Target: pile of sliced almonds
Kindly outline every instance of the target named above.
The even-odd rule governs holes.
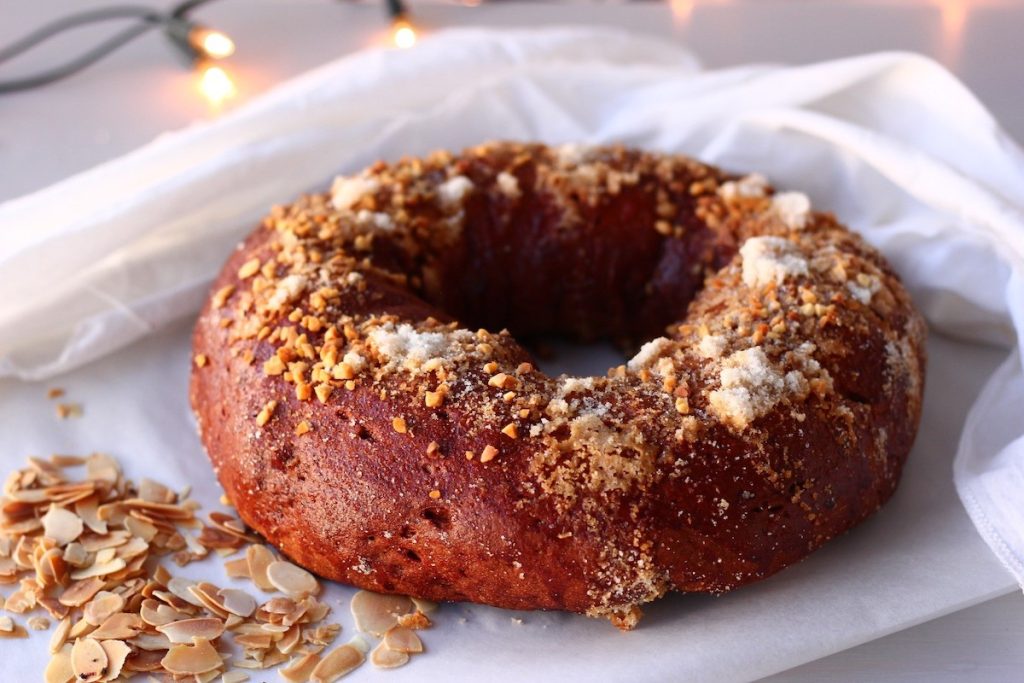
[[[28,467],[7,477],[0,500],[0,582],[19,586],[2,604],[7,613],[21,614],[42,608],[57,622],[49,643],[52,656],[43,676],[46,683],[58,683],[126,680],[141,672],[176,681],[239,683],[249,679],[244,669],[266,669],[281,665],[277,672],[290,683],[330,683],[353,670],[364,662],[370,646],[359,636],[323,655],[340,631],[340,625],[323,623],[331,608],[316,599],[321,586],[312,574],[278,557],[233,515],[214,511],[206,524],[194,515],[199,503],[156,482],[144,480],[137,486],[123,477],[119,464],[108,455],[96,454],[87,457],[53,456],[48,459],[30,458]],[[359,591],[351,603],[358,628],[382,639],[369,658],[377,667],[390,668],[403,665],[424,647],[414,630],[429,627],[432,604]],[[249,579],[260,591],[282,593],[260,604],[248,591],[173,576],[159,561],[166,556],[182,567],[213,552],[226,558],[245,548],[244,555],[225,562],[228,577]],[[9,616],[0,616],[0,638],[25,638],[28,631]],[[50,627],[49,619],[35,615],[25,623],[39,631]],[[85,466],[85,479],[71,480],[65,469]]]

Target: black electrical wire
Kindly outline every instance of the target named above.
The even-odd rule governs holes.
[[[159,15],[148,8],[129,6],[109,7],[81,13],[56,20],[30,33],[6,47],[0,49],[0,62],[9,60],[32,48],[57,34],[67,30],[91,23],[123,18],[132,18],[150,20],[158,19]]]
[[[175,45],[191,58],[197,57],[198,53],[181,36],[186,35],[191,23],[185,18],[192,10],[213,0],[186,0],[166,12],[157,12],[148,7],[128,6],[118,6],[86,11],[58,19],[34,31],[0,50],[0,63],[9,60],[29,50],[59,33],[88,24],[119,19],[135,19],[137,23],[115,34],[95,47],[59,66],[21,78],[0,82],[0,94],[16,92],[38,87],[70,76],[86,68],[135,39],[155,28],[163,27]]]

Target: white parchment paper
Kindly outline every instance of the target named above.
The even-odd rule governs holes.
[[[1024,323],[1024,159],[983,108],[947,72],[924,58],[898,54],[874,55],[797,68],[751,67],[702,74],[689,54],[673,46],[616,32],[568,29],[527,32],[451,31],[436,36],[410,51],[370,51],[327,65],[216,121],[162,138],[134,153],[0,208],[0,378],[0,458],[6,472],[31,453],[109,451],[126,461],[130,477],[153,476],[175,485],[196,484],[196,495],[210,510],[219,496],[187,410],[188,325],[221,261],[267,207],[376,160],[504,138],[624,143],[691,154],[735,170],[764,172],[778,187],[802,190],[884,250],[902,275],[933,328],[924,419],[900,492],[880,514],[804,562],[763,583],[719,599],[679,595],[654,605],[640,631],[623,636],[602,623],[562,614],[517,614],[481,607],[447,606],[425,638],[431,653],[388,675],[397,679],[660,680],[746,680],[763,676],[1014,589],[1024,571],[1024,385],[1018,348]],[[7,658],[14,680],[35,680],[46,659],[45,637],[36,636],[23,657]],[[44,389],[57,383],[86,405],[84,418],[57,423]],[[192,565],[184,573],[226,584],[217,562]],[[335,586],[329,592],[348,631],[347,588]],[[951,470],[955,457],[957,483],[968,513],[957,499]]]

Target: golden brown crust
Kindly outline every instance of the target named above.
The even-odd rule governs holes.
[[[640,605],[670,590],[723,592],[778,571],[865,518],[891,496],[918,426],[924,367],[924,325],[895,274],[876,251],[796,193],[775,194],[757,175],[738,179],[686,158],[623,149],[493,143],[462,152],[382,164],[272,213],[229,259],[195,328],[194,348],[208,361],[193,371],[191,393],[202,436],[222,484],[244,520],[299,563],[321,575],[372,590],[525,609],[547,608],[610,616],[622,627],[634,625]],[[521,337],[555,332],[577,338],[611,337],[627,348],[655,336],[630,361],[599,378],[549,377],[533,367],[529,354],[504,328]]]

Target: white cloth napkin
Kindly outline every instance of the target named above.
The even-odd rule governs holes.
[[[978,532],[1020,585],[1024,585],[1024,437],[1024,156],[971,94],[938,64],[911,54],[878,54],[795,68],[761,66],[702,73],[688,52],[668,44],[611,31],[552,29],[526,32],[459,30],[438,34],[409,51],[374,50],[357,54],[315,70],[208,124],[164,136],[131,154],[0,207],[0,376],[36,380],[66,372],[197,311],[208,284],[228,252],[272,203],[285,202],[301,191],[326,187],[333,174],[353,171],[377,159],[463,146],[494,138],[623,143],[693,155],[732,170],[764,172],[778,187],[805,191],[817,208],[832,211],[882,249],[903,277],[934,331],[974,344],[997,345],[1009,353],[967,414],[955,463],[955,486]],[[790,651],[758,666],[718,660],[688,670],[697,678],[740,678],[798,662]],[[875,615],[877,629],[857,631],[861,640],[964,602],[966,597],[896,618]],[[939,378],[954,377],[955,348],[944,340],[930,369]],[[805,651],[814,657],[853,642],[838,638]],[[942,573],[964,568],[928,568],[937,587]],[[931,397],[932,405],[953,404],[959,396]]]

